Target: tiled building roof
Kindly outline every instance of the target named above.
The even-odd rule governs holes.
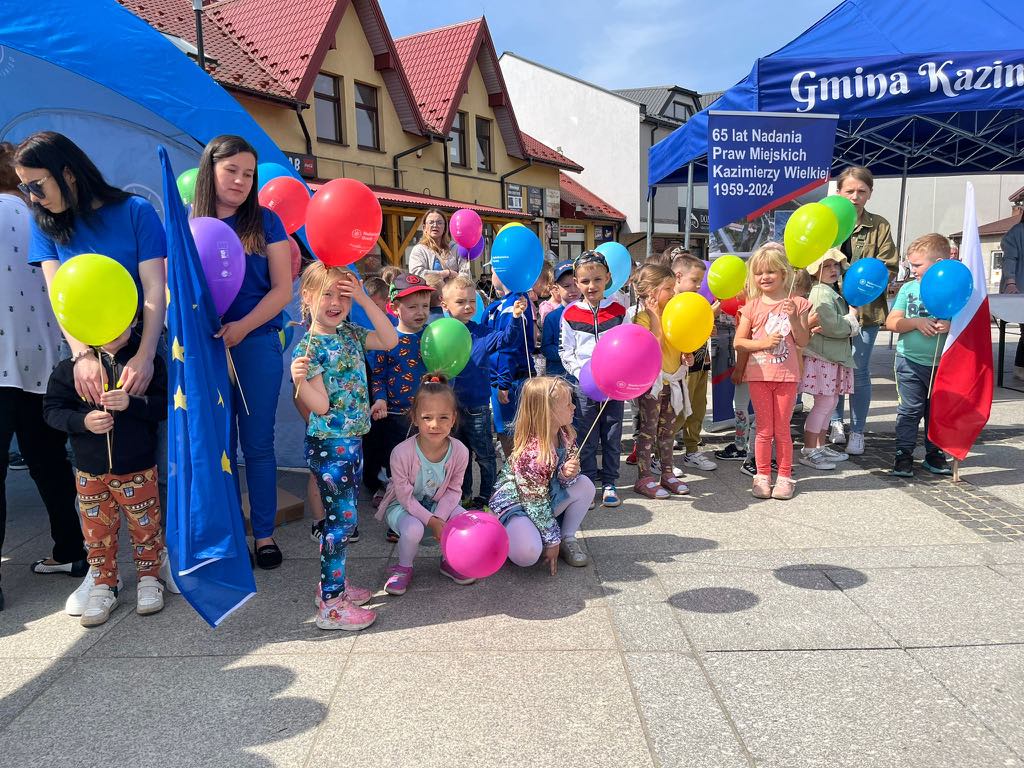
[[[524,148],[528,156],[535,160],[577,172],[583,171],[583,167],[559,152],[551,148],[524,132],[521,132]]]
[[[559,172],[559,181],[562,218],[581,218],[602,219],[618,221],[625,221],[627,216],[597,196],[573,178],[564,173]],[[577,205],[580,210],[576,211]]]

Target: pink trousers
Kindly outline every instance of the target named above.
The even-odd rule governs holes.
[[[770,476],[773,441],[778,465],[778,477],[792,477],[793,445],[790,429],[790,422],[793,413],[797,391],[797,382],[781,382],[749,381],[750,396],[756,416],[756,432],[754,451],[758,475]]]

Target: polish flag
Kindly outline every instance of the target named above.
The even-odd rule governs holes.
[[[968,183],[966,187],[965,208],[960,259],[970,270],[973,277],[973,291],[966,307],[952,319],[949,334],[938,365],[931,395],[928,436],[932,442],[959,460],[963,460],[989,419],[994,389],[994,370],[992,350],[990,314],[984,265],[979,238],[973,185]]]

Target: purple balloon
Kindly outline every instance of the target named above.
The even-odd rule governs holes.
[[[579,377],[580,390],[590,399],[596,402],[604,402],[610,398],[599,388],[594,380],[591,368],[591,361],[587,361],[582,368]]]
[[[472,248],[467,249],[461,245],[457,245],[457,251],[459,258],[474,260],[482,254],[484,248],[485,242],[482,236]]]
[[[245,273],[246,265],[244,248],[237,234],[229,225],[218,219],[210,217],[199,217],[190,220],[190,226],[207,283],[218,316],[223,315],[231,305],[240,290]]]
[[[714,304],[716,300],[709,287],[708,280],[708,275],[711,265],[710,261],[704,260],[705,270],[703,279],[700,287],[698,290],[699,295],[703,296],[710,304]]]

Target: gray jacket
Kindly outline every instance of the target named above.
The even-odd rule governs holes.
[[[459,257],[454,242],[450,248],[448,254],[443,257],[422,244],[415,245],[409,255],[409,272],[424,278],[431,274],[436,274],[445,269],[450,269],[470,278],[470,261]],[[440,269],[435,269],[435,262],[440,262]]]
[[[1000,242],[1003,253],[1002,275],[1000,283],[1000,292],[1004,291],[1008,279],[1015,279],[1018,291],[1024,294],[1024,220],[1012,226]]]

